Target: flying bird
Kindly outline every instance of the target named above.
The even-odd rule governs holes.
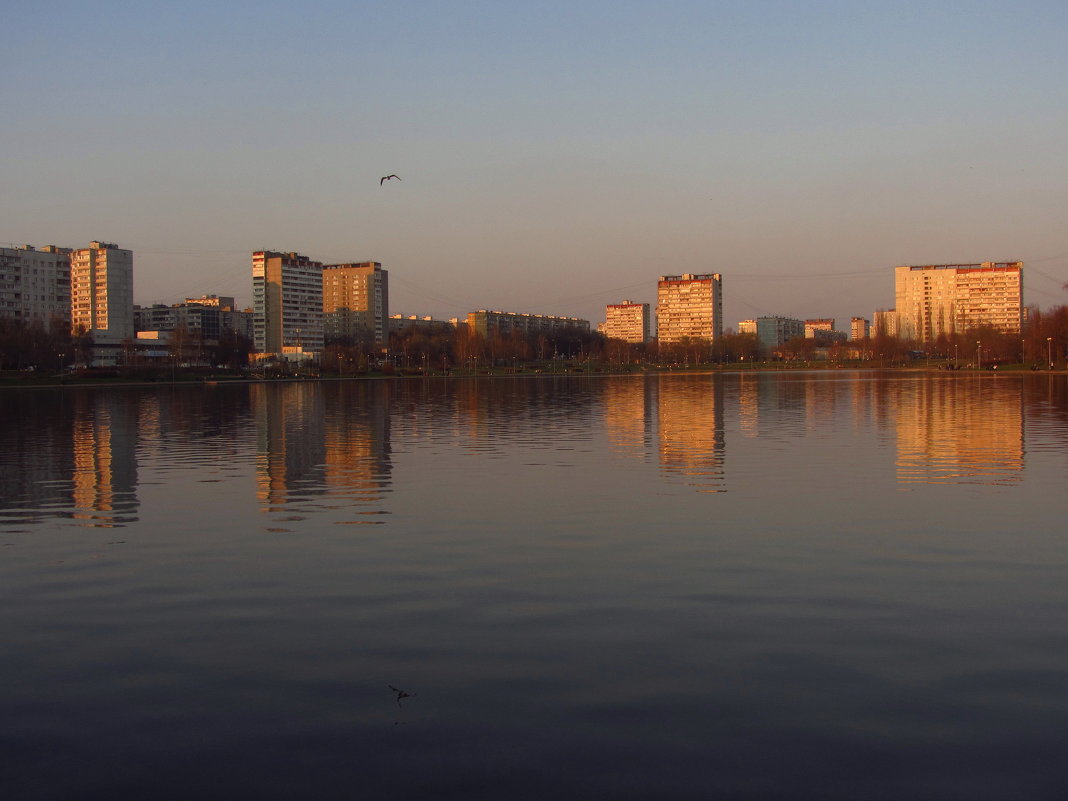
[[[385,181],[395,179],[399,181],[401,180],[400,177],[395,174],[389,174],[391,175],[383,176],[380,180],[380,186],[384,184]]]
[[[391,691],[397,694],[397,698],[396,698],[398,706],[401,706],[402,699],[407,698],[413,697],[417,694],[410,694],[407,692],[391,685],[387,685]]]

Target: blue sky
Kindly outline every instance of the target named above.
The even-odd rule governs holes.
[[[691,272],[723,273],[726,323],[761,314],[847,319],[892,306],[894,265],[1025,259],[1025,300],[1043,307],[1068,301],[1068,146],[1068,5],[1061,3],[542,2],[238,3],[17,3],[0,0],[5,32],[0,89],[6,116],[0,134],[0,242],[79,246],[96,237],[134,249],[136,302],[171,302],[208,291],[250,300],[249,253],[260,248],[295,250],[324,261],[379,260],[390,271],[392,312],[450,317],[478,308],[577,315],[599,322],[607,302],[654,300],[658,275]],[[389,172],[403,178],[380,188],[378,179]]]

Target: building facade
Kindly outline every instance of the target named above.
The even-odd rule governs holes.
[[[378,261],[324,265],[322,279],[323,293],[324,332],[327,339],[345,338],[382,345],[388,341],[389,326],[388,273]]]
[[[91,336],[94,345],[116,346],[126,341],[132,341],[135,335],[133,307],[133,257],[131,251],[119,248],[116,244],[94,241],[86,248],[74,250],[70,255],[70,294],[72,331],[76,334],[83,332]]]
[[[821,332],[833,332],[836,330],[835,325],[836,320],[827,318],[811,319],[804,321],[804,334],[805,338],[814,339],[818,338]]]
[[[46,326],[57,320],[69,326],[70,316],[70,249],[48,246],[38,249],[25,245],[12,248],[0,248],[0,317]]]
[[[565,330],[574,330],[587,333],[591,330],[589,321],[583,319],[549,315],[483,310],[467,313],[467,323],[469,330],[484,337],[494,334],[507,336],[514,332],[526,334],[554,333]]]
[[[388,318],[389,333],[401,332],[411,329],[415,329],[428,334],[455,332],[456,326],[454,321],[441,320],[426,316],[394,314]]]
[[[220,331],[224,332],[231,331],[244,337],[251,341],[253,337],[253,311],[250,307],[242,310],[236,308],[235,298],[231,296],[206,295],[196,298],[189,298],[185,299],[185,305],[197,305],[215,308],[219,309]]]
[[[739,322],[737,327],[739,334],[756,334],[762,348],[769,349],[782,346],[786,341],[798,337],[804,337],[806,333],[806,324],[802,320],[775,316],[769,316],[746,320]]]
[[[861,340],[870,336],[870,324],[867,319],[858,317],[852,317],[850,323],[850,340]]]
[[[636,303],[626,299],[622,303],[606,305],[606,317],[602,332],[607,338],[619,339],[631,343],[644,343],[650,339],[650,303]]]
[[[324,344],[323,311],[323,265],[295,252],[256,251],[252,254],[253,340],[256,351],[263,354],[291,355],[298,358],[321,352]]]
[[[189,299],[182,303],[170,305],[135,306],[135,324],[137,332],[154,331],[173,331],[182,326],[190,333],[206,341],[217,342],[225,333],[232,332],[251,339],[251,313],[247,311],[234,311],[231,298],[229,304],[205,303],[200,299]]]
[[[722,336],[722,279],[720,274],[689,274],[661,276],[658,283],[657,313],[657,339],[662,344],[676,343],[685,338],[712,341]]]
[[[962,333],[974,328],[989,327],[1004,333],[1018,333],[1022,330],[1023,310],[1023,262],[985,262],[976,264],[902,266],[895,268],[895,295],[899,326],[898,335],[923,342],[931,341],[942,335]]]
[[[870,332],[871,336],[887,336],[896,338],[899,334],[899,321],[896,309],[878,310],[874,312],[871,325]]]
[[[231,296],[206,295],[196,298],[186,298],[183,304],[190,305],[194,305],[208,306],[223,309],[235,309],[235,299]]]

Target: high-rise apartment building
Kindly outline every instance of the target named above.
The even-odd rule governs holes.
[[[115,346],[133,339],[135,335],[133,305],[133,257],[131,251],[119,248],[116,244],[94,241],[86,248],[74,250],[70,255],[70,295],[72,332],[84,332],[91,336],[94,345]]]
[[[978,264],[900,266],[895,269],[895,296],[901,336],[927,342],[944,334],[948,335],[988,326],[1004,333],[1019,333],[1022,326],[1023,262],[986,262]]]
[[[325,336],[329,339],[344,338],[381,345],[387,343],[389,330],[388,273],[378,261],[324,265],[322,278],[324,326]]]
[[[632,343],[642,343],[650,340],[650,303],[636,303],[626,299],[622,303],[606,305],[606,316],[603,332],[606,337],[621,340]]]
[[[27,245],[12,248],[0,248],[0,316],[30,324],[48,325],[56,319],[68,325],[70,318],[70,249],[47,245],[39,250]]]
[[[867,319],[858,317],[852,317],[850,323],[850,340],[861,340],[867,338],[870,332],[870,324]]]
[[[295,252],[256,251],[252,254],[253,308],[253,334],[254,346],[259,353],[302,355],[320,353],[324,344],[323,321],[323,265]]]
[[[690,274],[661,276],[658,283],[657,322],[657,339],[662,344],[674,343],[686,338],[712,341],[722,336],[722,276],[718,274]]]

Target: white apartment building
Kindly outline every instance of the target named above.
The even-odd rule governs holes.
[[[603,332],[604,336],[632,343],[644,343],[650,339],[650,303],[636,303],[630,300],[624,300],[621,304],[606,304],[606,316]]]
[[[301,359],[321,353],[324,342],[323,311],[323,265],[295,252],[256,251],[252,254],[253,308],[253,340],[256,351],[262,354],[276,354]]]
[[[48,246],[36,249],[28,244],[9,248],[0,248],[0,317],[17,320],[29,325],[47,326],[57,319],[68,326],[70,318],[70,249]]]
[[[86,248],[74,250],[70,255],[70,284],[71,326],[75,334],[83,332],[91,336],[94,345],[115,346],[135,338],[133,291],[133,259],[131,251],[119,248],[116,244],[94,241]]]
[[[895,294],[900,336],[926,342],[944,334],[949,335],[988,326],[1004,333],[1020,333],[1022,326],[1023,262],[985,262],[976,264],[902,266],[895,268]]]
[[[657,338],[661,344],[677,343],[684,338],[712,341],[722,336],[723,327],[722,302],[722,276],[717,274],[689,274],[661,276],[658,283],[657,316]]]

